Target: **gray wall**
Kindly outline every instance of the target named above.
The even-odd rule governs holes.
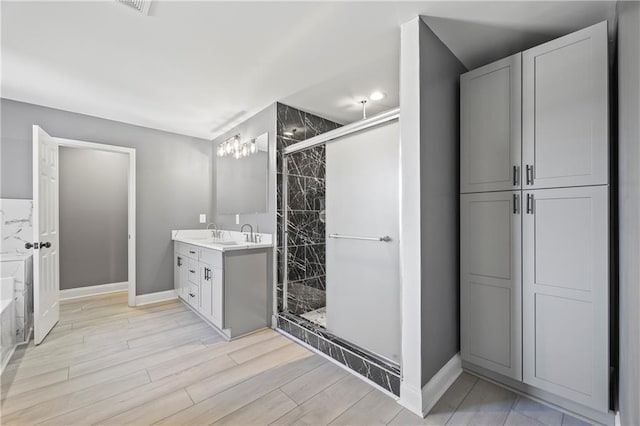
[[[60,289],[66,289],[111,283],[126,282],[128,278],[128,186],[129,156],[122,153],[66,147],[60,147],[59,162]]]
[[[408,395],[417,393],[459,350],[459,75],[467,70],[419,17],[402,26],[400,95],[401,103],[401,224],[401,266],[403,285],[403,385]],[[413,412],[426,407],[412,407]]]
[[[214,150],[213,163],[214,169],[219,158],[215,156],[215,149],[219,143],[239,133],[243,141],[268,133],[269,142],[268,164],[267,188],[267,209],[266,213],[240,214],[240,222],[237,226],[235,220],[235,214],[220,214],[212,203],[211,208],[215,215],[215,222],[218,227],[224,229],[239,230],[242,224],[249,223],[253,226],[254,231],[259,229],[261,232],[275,234],[276,197],[275,192],[276,166],[275,162],[276,136],[276,104],[274,103],[214,140],[212,149]],[[216,186],[214,181],[213,190]]]
[[[640,177],[640,87],[639,83],[640,69],[640,2],[618,2],[618,91],[619,195],[619,283],[620,301],[619,312],[620,316],[619,387],[619,401],[621,425],[640,425],[640,419]]]
[[[169,230],[204,227],[198,223],[198,213],[211,213],[213,204],[212,173],[212,145],[210,141],[59,110],[9,100],[1,99],[1,169],[0,198],[32,198],[32,124],[39,125],[52,136],[135,148],[137,159],[137,212],[136,216],[137,236],[137,295],[173,289],[173,248]]]
[[[425,23],[421,21],[420,30],[420,146],[421,243],[422,290],[421,294],[422,310],[422,385],[426,384],[459,350],[459,75],[467,70]]]

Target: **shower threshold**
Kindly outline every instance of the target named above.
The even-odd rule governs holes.
[[[316,351],[330,358],[343,365],[353,372],[363,377],[377,385],[383,390],[395,396],[399,396],[401,370],[398,364],[384,358],[371,353],[332,334],[323,327],[301,316],[292,314],[288,312],[279,312],[277,316],[277,329],[312,348]]]

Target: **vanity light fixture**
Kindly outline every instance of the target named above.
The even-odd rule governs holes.
[[[218,145],[216,152],[218,157],[223,157],[231,154],[236,160],[254,154],[258,151],[255,138],[247,142],[242,143],[239,134],[226,140]]]

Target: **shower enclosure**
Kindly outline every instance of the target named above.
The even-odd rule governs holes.
[[[283,215],[284,241],[282,290],[279,302],[278,327],[361,374],[391,393],[398,394],[400,373],[400,284],[399,261],[399,136],[398,111],[394,110],[326,133],[285,148],[282,166],[283,180]]]

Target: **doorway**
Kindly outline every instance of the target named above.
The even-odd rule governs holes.
[[[135,149],[103,144],[51,137],[40,127],[34,126],[33,150],[34,164],[34,190],[33,194],[34,220],[34,329],[35,343],[39,344],[58,321],[60,306],[60,269],[61,265],[60,244],[66,244],[66,250],[80,262],[79,274],[70,274],[75,280],[84,273],[86,277],[91,277],[91,271],[95,270],[83,256],[83,249],[95,248],[108,243],[99,238],[95,241],[84,239],[78,234],[78,245],[61,235],[65,228],[76,231],[84,220],[84,226],[95,227],[101,225],[84,217],[64,218],[61,228],[60,211],[61,196],[67,212],[82,211],[84,215],[100,215],[101,198],[108,195],[104,188],[94,194],[81,186],[60,192],[60,177],[83,179],[81,163],[92,158],[120,162],[119,171],[126,174],[126,200],[120,200],[120,204],[126,205],[126,218],[120,218],[120,223],[114,227],[123,230],[125,241],[121,241],[118,247],[108,247],[101,252],[118,254],[106,262],[119,263],[101,268],[108,275],[118,269],[114,276],[126,277],[125,281],[109,283],[106,287],[92,290],[87,287],[74,290],[73,294],[79,296],[107,292],[126,288],[128,305],[135,306],[136,285],[135,220],[136,168]],[[60,169],[67,164],[74,164],[80,168],[70,174]],[[85,185],[91,185],[90,170],[85,170],[87,174]],[[115,251],[126,250],[126,259]],[[96,209],[92,211],[89,205],[93,200]],[[61,152],[67,160],[61,162]],[[93,250],[93,254],[99,254],[102,250]],[[107,214],[103,220],[111,220]]]

